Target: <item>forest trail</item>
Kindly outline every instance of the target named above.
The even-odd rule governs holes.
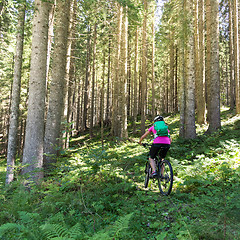
[[[167,197],[161,196],[156,188],[144,189],[144,169],[147,153],[145,149],[137,144],[137,136],[126,142],[120,142],[106,141],[104,151],[97,135],[93,141],[87,135],[72,140],[72,148],[59,159],[59,163],[52,176],[45,180],[41,186],[35,188],[28,194],[16,183],[8,189],[3,190],[1,185],[1,195],[2,200],[0,206],[4,214],[0,214],[0,234],[7,235],[8,223],[16,223],[15,227],[24,226],[25,230],[15,232],[16,236],[28,235],[31,230],[35,236],[54,236],[59,233],[63,237],[69,236],[73,239],[188,239],[239,239],[239,197],[240,155],[239,151],[240,141],[239,129],[240,117],[236,117],[229,111],[222,112],[223,125],[222,130],[208,136],[199,133],[205,128],[198,126],[199,136],[196,140],[182,140],[177,138],[176,134],[179,116],[168,117],[169,127],[173,134],[173,144],[168,156],[173,166],[174,172],[174,186],[171,195]],[[78,235],[74,235],[77,231]]]

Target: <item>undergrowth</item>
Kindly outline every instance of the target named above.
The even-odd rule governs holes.
[[[148,189],[144,189],[144,168],[147,156],[147,150],[137,144],[140,134],[133,136],[126,142],[108,141],[106,136],[103,149],[97,129],[95,139],[89,139],[87,135],[72,139],[72,147],[60,157],[51,175],[39,185],[33,186],[30,191],[25,189],[21,184],[21,176],[10,186],[4,187],[5,168],[4,161],[1,159],[0,178],[0,239],[25,239],[30,240],[81,239],[140,239],[240,239],[240,187],[239,183],[240,169],[240,152],[239,148],[240,138],[240,116],[236,117],[229,111],[224,111],[222,115],[223,129],[211,135],[204,135],[205,126],[197,126],[198,138],[193,140],[184,140],[177,137],[177,132],[179,117],[175,115],[166,118],[173,136],[173,143],[168,155],[174,170],[174,183],[173,190],[170,196],[166,197],[161,196],[158,190],[152,186]]]

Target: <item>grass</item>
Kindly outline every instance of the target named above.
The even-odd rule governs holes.
[[[25,190],[20,184],[21,178],[9,187],[3,187],[5,172],[5,166],[1,161],[0,176],[1,181],[0,192],[0,225],[0,239],[109,239],[240,239],[240,219],[239,215],[240,207],[239,197],[240,156],[239,146],[240,140],[239,127],[240,117],[225,109],[222,113],[222,130],[208,136],[203,134],[206,126],[197,126],[198,138],[190,141],[177,138],[179,115],[166,117],[172,133],[173,143],[168,155],[174,170],[174,182],[173,191],[169,197],[163,197],[153,185],[148,189],[144,189],[144,167],[147,153],[145,149],[137,144],[140,135],[133,136],[126,142],[111,141],[107,139],[108,131],[105,132],[105,144],[103,150],[97,128],[95,139],[90,139],[85,135],[71,140],[72,149],[64,154],[60,159],[53,172],[52,176],[44,180],[41,185],[33,187],[30,192]]]

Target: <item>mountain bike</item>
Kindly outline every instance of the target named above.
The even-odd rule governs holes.
[[[162,159],[162,157],[158,155],[154,160],[157,168],[157,175],[154,179],[153,177],[153,183],[156,181],[161,194],[164,195],[169,195],[171,192],[173,184],[173,170],[171,164],[168,160],[164,159]],[[152,173],[152,169],[148,159],[147,160],[145,168],[145,181],[144,185],[146,189],[148,186],[150,177]],[[151,145],[145,143],[142,144],[146,149],[148,146],[149,150]]]

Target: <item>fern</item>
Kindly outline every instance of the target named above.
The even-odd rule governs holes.
[[[44,233],[45,237],[48,239],[52,239],[58,237],[65,237],[67,234],[67,228],[61,224],[45,224],[40,227],[40,228]]]
[[[62,224],[45,224],[40,227],[43,232],[46,239],[55,240],[59,239],[64,240],[62,239],[71,240],[78,239],[81,237],[82,240],[84,235],[84,234],[82,231],[81,225],[78,223],[69,229],[68,229],[66,225]]]
[[[0,226],[0,237],[3,237],[4,234],[10,232],[17,230],[20,231],[24,229],[24,226],[14,223],[5,223],[7,224],[2,224],[4,225]]]
[[[13,237],[20,237],[17,239],[23,239],[23,236],[24,238],[29,240],[31,239],[35,240],[38,239],[42,239],[41,236],[31,229],[21,224],[13,223],[7,223],[1,226],[0,227],[0,238],[6,237],[6,239],[13,239]]]
[[[83,237],[84,233],[83,233],[81,224],[78,223],[76,224],[71,228],[68,230],[68,236],[71,238],[77,239],[80,235],[81,236]]]
[[[121,232],[127,232],[126,229],[128,229],[128,226],[131,218],[133,214],[134,213],[130,213],[130,214],[120,217],[120,219],[115,222],[112,228],[113,232],[114,230],[114,235],[116,236],[121,235]]]
[[[93,240],[109,240],[114,238],[119,239],[123,239],[125,238],[130,239],[127,237],[128,233],[128,229],[131,217],[132,217],[133,213],[131,213],[124,216],[120,217],[120,219],[116,221],[113,225],[106,228],[95,234],[90,238]]]

